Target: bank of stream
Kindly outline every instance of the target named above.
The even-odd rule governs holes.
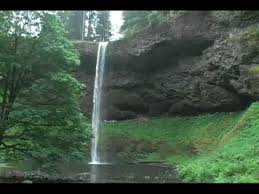
[[[254,103],[243,112],[217,113],[197,116],[179,117],[157,117],[105,123],[104,130],[106,134],[105,136],[107,141],[103,143],[108,153],[113,157],[111,152],[125,160],[132,161],[140,160],[146,162],[154,162],[159,161],[166,165],[173,166],[183,182],[228,183],[238,183],[242,182],[256,183],[259,181],[258,160],[258,147],[259,105],[258,103]]]
[[[30,171],[30,168],[0,168],[7,170],[1,174],[0,182],[36,182],[71,183],[77,182],[80,183],[168,183],[191,182],[198,182],[237,183],[244,182],[254,183],[259,181],[258,160],[259,152],[258,131],[259,121],[258,117],[259,111],[259,103],[254,103],[246,110],[241,112],[223,113],[218,113],[192,117],[163,117],[157,118],[135,119],[126,121],[110,122],[104,124],[103,129],[103,139],[100,143],[103,156],[108,163],[104,165],[89,165],[87,161],[75,163],[63,163],[59,165],[59,173],[56,175],[46,175],[40,172]]]

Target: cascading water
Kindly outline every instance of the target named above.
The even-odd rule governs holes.
[[[105,60],[106,48],[108,44],[108,42],[99,42],[98,48],[97,59],[96,67],[95,80],[94,86],[93,101],[93,105],[92,120],[92,128],[94,137],[93,137],[92,141],[91,156],[91,160],[90,164],[101,164],[105,162],[100,160],[99,152],[98,148],[101,124],[100,119],[101,98],[102,92],[103,77],[105,64]]]

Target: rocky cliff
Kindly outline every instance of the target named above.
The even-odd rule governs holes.
[[[107,58],[103,97],[103,118],[109,120],[116,120],[132,118],[145,115],[177,114],[186,115],[211,112],[240,110],[259,98],[259,11],[187,11],[180,14],[170,22],[157,26],[149,28],[131,37],[108,43]],[[81,55],[81,64],[77,72],[77,77],[87,85],[86,93],[81,100],[82,108],[86,114],[90,116],[92,108],[92,97],[97,49],[97,43],[79,42],[76,45]]]

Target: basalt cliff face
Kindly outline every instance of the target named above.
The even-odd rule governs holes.
[[[107,50],[106,71],[104,81],[103,100],[102,107],[103,119],[110,120],[118,120],[135,118],[139,116],[169,114],[192,115],[201,113],[240,110],[259,98],[259,11],[188,11],[182,13],[170,22],[159,26],[149,28],[131,37],[109,43]],[[79,42],[75,44],[81,54],[81,64],[77,71],[77,76],[86,86],[86,93],[81,100],[82,109],[86,115],[90,116],[92,109],[92,97],[94,81],[97,50],[98,43]]]

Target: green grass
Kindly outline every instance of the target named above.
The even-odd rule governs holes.
[[[233,183],[246,182],[259,182],[259,103],[253,103],[246,111],[233,113],[218,113],[194,117],[184,117],[150,118],[149,121],[133,120],[105,124],[105,131],[109,137],[125,138],[136,141],[143,142],[152,142],[154,148],[152,152],[147,152],[145,156],[145,160],[164,160],[169,164],[176,166],[180,176],[187,182],[229,182]]]
[[[211,154],[202,154],[196,157],[193,161],[184,163],[184,164],[178,166],[179,171],[182,176],[188,181],[194,180],[202,182],[231,182],[235,183],[246,182],[259,182],[259,113],[259,104],[254,102],[250,107],[244,114],[239,121],[235,127],[227,134],[224,139],[229,139],[226,143],[222,145]],[[233,138],[226,138],[226,137],[232,137]]]

